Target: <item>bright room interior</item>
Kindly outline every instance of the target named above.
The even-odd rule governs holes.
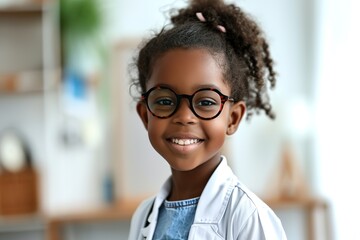
[[[169,9],[184,6],[186,0],[0,0],[0,154],[7,141],[12,146],[23,146],[19,154],[24,154],[26,162],[0,160],[0,240],[34,239],[62,240],[127,239],[131,215],[141,200],[156,193],[170,172],[164,161],[151,147],[144,128],[135,111],[135,102],[129,94],[129,65],[136,50],[142,39],[169,22],[167,13]],[[281,219],[289,240],[358,239],[356,219],[360,211],[360,197],[356,185],[360,180],[358,170],[360,158],[358,137],[360,133],[358,108],[360,83],[357,68],[360,52],[359,3],[353,0],[298,0],[294,1],[276,0],[233,0],[260,23],[268,39],[278,75],[277,87],[270,93],[277,119],[271,122],[263,113],[248,122],[244,121],[235,135],[228,138],[224,151],[239,179],[271,206]]]

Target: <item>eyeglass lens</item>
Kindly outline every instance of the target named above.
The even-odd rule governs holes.
[[[167,117],[174,113],[177,109],[179,104],[180,104],[181,98],[177,96],[172,90],[164,88],[160,88],[158,89],[153,89],[149,94],[147,100],[148,107],[151,112],[156,116],[161,117]],[[212,90],[200,90],[193,94],[190,98],[192,99],[190,108],[196,115],[202,118],[210,118],[214,117],[221,111],[222,103],[222,99],[220,95],[216,92]],[[183,95],[178,95],[179,96]]]

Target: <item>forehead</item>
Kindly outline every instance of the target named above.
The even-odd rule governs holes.
[[[227,92],[228,87],[224,81],[222,69],[214,56],[204,49],[174,49],[166,52],[155,61],[150,79],[147,83],[147,89],[159,85],[167,86],[178,92],[185,93],[191,93],[203,87],[215,87],[222,91]]]

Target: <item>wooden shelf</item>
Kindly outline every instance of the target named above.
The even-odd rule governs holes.
[[[87,223],[96,222],[119,221],[129,221],[137,207],[144,198],[137,198],[135,199],[126,199],[118,200],[113,206],[105,206],[94,209],[82,210],[74,213],[74,211],[48,215],[44,214],[31,214],[25,215],[3,216],[0,215],[0,232],[36,231],[37,230],[46,231],[46,240],[62,240],[61,231],[63,226],[67,224]]]
[[[66,224],[87,223],[92,222],[117,221],[124,220],[129,221],[137,207],[144,198],[139,198],[137,199],[128,199],[118,200],[118,202],[112,206],[95,209],[69,213],[64,213],[56,215],[48,216],[47,223],[48,221],[47,234],[47,240],[61,240],[61,230],[62,226]]]
[[[314,207],[320,207],[325,208],[327,207],[327,203],[323,200],[316,198],[303,198],[301,199],[264,199],[264,200],[271,208],[276,209],[284,209],[300,207],[300,208],[307,207],[311,208]]]
[[[0,96],[6,96],[36,94],[40,94],[45,91],[49,91],[53,90],[58,89],[60,85],[61,75],[60,70],[57,69],[50,71],[51,77],[47,78],[52,80],[48,80],[45,85],[44,78],[44,73],[41,71],[27,71],[12,73],[2,74],[0,71]]]
[[[94,221],[120,220],[129,220],[140,202],[140,200],[122,200],[124,201],[119,201],[119,203],[112,206],[105,206],[94,209],[84,210],[76,212],[56,214],[48,216],[49,222],[64,223],[70,223]]]
[[[43,5],[41,4],[37,4],[33,3],[35,4],[30,4],[15,6],[4,7],[0,7],[0,16],[14,16],[18,17],[37,16],[41,16],[43,12]]]

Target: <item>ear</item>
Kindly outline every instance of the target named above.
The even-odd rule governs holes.
[[[239,102],[234,103],[231,107],[229,116],[228,125],[226,133],[227,135],[231,135],[235,133],[246,111],[246,106],[244,102],[243,101],[239,101]]]
[[[139,116],[143,123],[145,128],[146,128],[147,131],[148,127],[148,118],[147,109],[144,103],[140,101],[137,104],[136,109]]]

